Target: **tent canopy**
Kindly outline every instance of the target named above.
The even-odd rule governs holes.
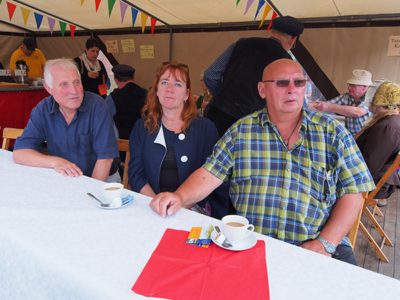
[[[228,24],[260,23],[266,6],[271,6],[280,15],[290,15],[302,19],[323,21],[342,20],[355,20],[364,19],[368,20],[400,18],[400,0],[301,0],[278,0],[267,2],[263,0],[160,0],[137,0],[133,1],[119,0],[45,0],[35,0],[15,1],[0,1],[0,31],[7,32],[39,32],[60,31],[60,26],[66,25],[66,31],[70,31],[70,25],[76,26],[76,31],[85,30],[100,30],[129,28],[140,29],[143,21],[148,32],[151,25],[151,17],[156,19],[155,27],[165,26],[173,28],[177,26],[195,26],[200,27],[205,24],[223,27]],[[272,17],[272,11],[266,16],[267,21]],[[54,19],[54,28],[50,25]],[[256,18],[257,8],[260,8]],[[146,20],[145,15],[149,16]],[[135,10],[137,14],[135,19]]]

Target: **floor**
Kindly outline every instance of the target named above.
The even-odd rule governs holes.
[[[381,209],[385,217],[376,217],[378,221],[394,244],[393,248],[389,246],[384,246],[383,250],[389,259],[389,263],[382,262],[377,257],[375,253],[369,245],[367,240],[360,230],[358,235],[355,250],[356,259],[360,267],[391,277],[395,278],[400,280],[400,226],[397,224],[400,224],[400,188],[395,191],[388,200],[388,205]],[[371,228],[370,223],[364,221],[364,223],[369,230]],[[375,231],[371,232],[375,234]]]

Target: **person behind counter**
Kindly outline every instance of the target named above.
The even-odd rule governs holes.
[[[44,67],[46,60],[44,55],[41,50],[35,47],[35,42],[33,38],[24,38],[19,48],[12,53],[10,60],[10,69],[13,75],[16,69],[24,69],[27,73],[27,77],[33,79],[39,78],[43,78]]]
[[[101,44],[99,40],[95,38],[89,38],[86,42],[84,51],[81,56],[74,58],[76,64],[81,75],[82,83],[83,87],[85,91],[89,91],[95,93],[99,95],[104,95],[99,91],[99,86],[105,84],[108,80],[107,72],[103,63],[99,60],[97,58],[99,54]]]

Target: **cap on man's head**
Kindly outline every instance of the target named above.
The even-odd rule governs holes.
[[[347,81],[348,84],[360,85],[369,86],[372,84],[372,75],[370,71],[359,69],[355,69],[352,71],[352,75]]]
[[[300,35],[303,33],[304,27],[303,23],[302,23],[297,19],[293,17],[289,16],[282,16],[277,18],[272,21],[272,29],[295,37]]]
[[[128,65],[124,64],[118,64],[112,68],[112,72],[116,75],[126,77],[133,77],[134,73],[135,73],[135,69],[132,67]]]
[[[27,50],[32,51],[34,51],[36,47],[35,46],[35,42],[33,38],[24,38],[22,43],[26,46]]]

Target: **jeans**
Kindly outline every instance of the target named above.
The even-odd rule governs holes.
[[[332,258],[337,259],[341,261],[349,263],[357,266],[357,264],[353,250],[350,246],[344,245],[338,245],[336,249],[336,251],[332,256]]]

